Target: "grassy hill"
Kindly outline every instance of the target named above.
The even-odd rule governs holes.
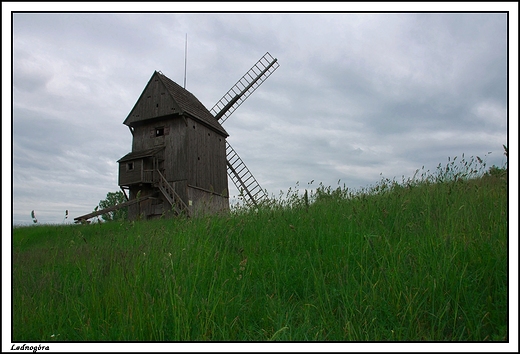
[[[13,228],[13,341],[271,341],[507,341],[508,322],[507,179],[499,173],[478,174],[466,161],[455,165],[453,161],[446,166],[399,183],[385,179],[361,191],[321,186],[311,193],[292,190],[255,210],[236,210],[228,215],[201,218],[78,225],[54,225]]]

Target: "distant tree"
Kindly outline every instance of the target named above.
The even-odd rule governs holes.
[[[489,170],[484,174],[488,176],[501,177],[507,177],[508,171],[507,167],[499,167],[494,165],[489,168]]]
[[[109,192],[107,195],[105,200],[101,200],[96,208],[100,210],[114,206],[121,203],[126,202],[126,199],[122,191],[115,192]],[[113,211],[111,211],[101,215],[104,221],[111,221],[126,220],[128,213],[128,207],[124,207]]]
[[[503,145],[504,150],[504,154],[506,157],[506,161],[503,167],[499,167],[494,165],[490,167],[488,171],[484,174],[488,176],[501,177],[506,177],[507,179],[508,173],[508,160],[507,162],[508,156],[508,147],[505,145]]]

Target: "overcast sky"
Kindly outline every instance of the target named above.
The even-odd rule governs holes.
[[[231,143],[264,189],[276,196],[299,183],[300,189],[343,185],[356,189],[375,184],[383,177],[400,181],[422,167],[433,172],[439,163],[446,165],[448,157],[479,156],[489,165],[504,165],[503,144],[508,144],[507,93],[507,15],[503,13],[323,13],[319,14],[287,13],[228,14],[224,13],[14,13],[12,27],[12,168],[13,224],[31,223],[31,209],[42,223],[62,223],[67,209],[70,223],[74,217],[90,212],[108,193],[119,190],[117,160],[131,151],[131,133],[123,123],[154,71],[159,70],[179,84],[183,85],[185,38],[188,34],[187,87],[209,110],[266,51],[278,59],[280,67],[224,124]],[[229,180],[232,197],[237,191]]]

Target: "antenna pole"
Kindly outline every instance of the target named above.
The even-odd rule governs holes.
[[[184,79],[184,90],[186,87],[186,74],[187,68],[186,70],[187,66],[187,34],[186,32],[185,43],[185,62]]]

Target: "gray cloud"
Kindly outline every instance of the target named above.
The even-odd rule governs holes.
[[[239,153],[262,186],[275,195],[299,182],[300,188],[315,188],[319,183],[334,186],[339,182],[357,188],[376,183],[382,175],[391,178],[411,175],[421,166],[431,170],[451,156],[487,155],[488,165],[504,163],[502,144],[507,144],[507,15],[498,13],[356,14],[352,13],[292,14],[259,13],[255,14],[193,13],[130,14],[119,13],[70,14],[16,13],[13,19],[13,223],[30,222],[30,210],[36,210],[43,222],[61,222],[66,208],[74,216],[90,212],[107,193],[117,190],[117,160],[131,149],[131,135],[123,123],[155,69],[181,84],[184,80],[184,35],[188,34],[187,88],[209,108],[268,50],[282,65],[224,124],[230,135],[229,142]]]

